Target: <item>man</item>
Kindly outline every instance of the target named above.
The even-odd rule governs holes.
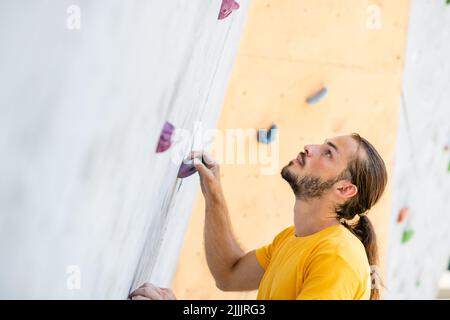
[[[271,244],[246,253],[241,248],[232,232],[228,211],[221,185],[218,164],[204,156],[206,165],[197,159],[193,159],[199,172],[202,192],[205,198],[205,247],[207,263],[219,289],[226,291],[258,290],[258,299],[378,299],[378,288],[370,288],[372,283],[370,266],[375,266],[377,262],[377,249],[375,233],[367,215],[368,210],[378,201],[384,190],[387,180],[385,164],[375,148],[365,139],[356,134],[329,139],[320,145],[309,145],[282,169],[281,175],[290,185],[295,196],[294,211],[294,226],[287,228],[277,235]],[[160,289],[148,283],[132,293],[133,299],[160,299],[175,298],[170,289]]]

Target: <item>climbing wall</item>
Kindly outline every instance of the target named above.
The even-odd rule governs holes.
[[[414,0],[411,6],[405,67],[399,120],[398,141],[395,156],[395,172],[393,178],[393,202],[391,215],[386,290],[386,299],[432,299],[437,297],[439,278],[448,265],[450,256],[450,92],[450,5],[446,5],[444,1],[424,1]],[[398,216],[402,208],[409,215]]]
[[[0,298],[126,298],[130,290],[147,280],[168,287],[175,268],[188,219],[198,187],[198,178],[176,179],[181,159],[192,146],[191,139],[175,139],[166,152],[156,153],[160,133],[166,121],[193,134],[199,120],[205,128],[215,128],[246,16],[247,1],[240,1],[240,9],[219,16],[221,0],[122,1],[118,0],[90,1],[17,1],[0,1],[0,258]]]

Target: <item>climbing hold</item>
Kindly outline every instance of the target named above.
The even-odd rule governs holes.
[[[177,177],[180,178],[185,178],[197,172],[197,170],[194,165],[192,160],[184,160],[179,169]]]
[[[192,160],[188,159],[190,160],[184,160],[179,169],[177,177],[180,178],[185,178],[197,172],[197,170],[194,165]],[[203,164],[207,165],[206,164],[204,159],[202,159]]]
[[[175,128],[170,122],[166,121],[161,132],[156,152],[159,153],[163,152],[170,148],[171,144],[171,139],[173,132]]]
[[[220,20],[224,19],[229,16],[232,12],[233,11],[239,9],[240,6],[236,1],[232,0],[222,0],[222,2],[220,10],[218,17],[218,20]]]
[[[269,130],[264,129],[260,129],[258,132],[257,141],[266,144],[268,144],[274,141],[276,137],[276,132],[277,134],[278,129],[277,125],[273,124],[270,128]]]
[[[404,207],[400,209],[397,219],[397,223],[401,223],[405,221],[409,216],[409,209],[408,207]]]
[[[404,230],[402,237],[401,242],[404,243],[408,242],[412,237],[414,234],[414,230],[410,229],[412,228],[406,228],[408,229]]]
[[[322,89],[313,95],[307,98],[307,100],[306,100],[308,104],[315,104],[318,102],[327,95],[328,91],[327,87],[323,87]]]

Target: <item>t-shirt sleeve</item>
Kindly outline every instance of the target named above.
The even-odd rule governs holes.
[[[348,300],[354,299],[359,285],[360,279],[345,259],[337,254],[321,254],[313,259],[306,269],[303,285],[297,293],[298,300]]]
[[[293,227],[288,227],[281,232],[274,238],[273,242],[260,248],[256,250],[256,257],[259,263],[263,268],[265,270],[266,270],[269,264],[273,254],[273,252],[279,244],[289,233],[289,232],[292,228]]]

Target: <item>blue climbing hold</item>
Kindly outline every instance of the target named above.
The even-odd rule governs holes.
[[[257,138],[258,142],[266,144],[269,144],[275,140],[277,135],[278,127],[277,125],[273,124],[270,128],[269,130],[264,129],[260,129],[258,132],[258,134]]]
[[[326,96],[328,92],[328,88],[327,87],[323,87],[320,91],[311,96],[306,99],[308,100],[306,100],[308,104],[315,104],[319,102],[321,100]]]

